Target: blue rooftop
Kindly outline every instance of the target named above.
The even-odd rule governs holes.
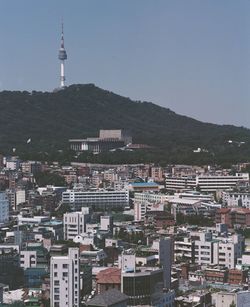
[[[155,186],[159,186],[157,183],[153,182],[142,182],[138,183],[134,182],[136,183],[131,183],[132,186],[137,187],[142,187],[147,186],[145,187],[149,186],[149,187],[153,186],[157,187]]]

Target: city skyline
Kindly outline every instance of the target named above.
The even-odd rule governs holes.
[[[250,127],[248,116],[250,110],[249,101],[250,64],[249,59],[249,2],[240,0],[237,4],[233,1],[221,2],[211,1],[206,3],[192,0],[187,3],[180,1],[130,1],[124,2],[111,0],[104,3],[96,1],[76,1],[73,6],[65,1],[44,2],[35,4],[29,0],[24,3],[13,1],[0,4],[0,35],[2,42],[0,62],[0,90],[34,90],[51,91],[58,86],[60,66],[57,57],[58,48],[60,43],[61,18],[64,17],[67,52],[69,56],[66,69],[67,80],[66,85],[77,83],[94,83],[98,86],[135,100],[146,100],[171,109],[176,112],[204,121]]]

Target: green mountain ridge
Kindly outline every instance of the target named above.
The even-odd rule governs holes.
[[[99,88],[92,84],[72,85],[62,90],[54,92],[32,92],[4,91],[0,92],[0,152],[10,152],[14,146],[19,151],[51,151],[68,147],[68,138],[81,138],[93,136],[97,136],[99,129],[127,129],[131,132],[134,143],[143,143],[154,146],[163,155],[177,159],[184,155],[189,155],[191,160],[200,155],[204,155],[211,159],[215,156],[228,161],[232,160],[247,161],[250,154],[250,130],[243,127],[236,127],[232,125],[220,125],[201,122],[183,115],[179,115],[167,108],[162,107],[149,102],[135,102],[130,99]],[[209,154],[193,154],[193,150],[199,147],[209,150]],[[237,143],[229,144],[228,140],[240,142],[246,142],[239,147]],[[27,144],[28,138],[32,139],[31,143]]]

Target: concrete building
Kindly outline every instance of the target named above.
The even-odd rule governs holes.
[[[76,212],[66,213],[63,215],[64,233],[64,239],[67,240],[72,240],[77,236],[82,234],[86,232],[86,225],[90,220],[90,211],[88,207],[82,207],[82,209],[80,212]]]
[[[179,198],[174,198],[169,201],[169,203],[171,206],[171,213],[175,218],[176,219],[177,214],[180,213],[187,215],[197,214],[200,206],[201,205],[201,201],[195,199]]]
[[[22,162],[21,165],[21,169],[23,173],[34,174],[41,171],[42,166],[41,162],[35,161],[25,161],[27,162]]]
[[[229,227],[235,227],[233,226],[242,227],[249,227],[250,225],[250,209],[246,208],[222,208],[216,211],[216,223],[221,223],[225,224]]]
[[[42,223],[49,222],[50,220],[50,218],[46,216],[37,216],[29,217],[23,216],[19,214],[17,217],[18,223],[20,225],[29,224],[34,225],[38,225]]]
[[[37,252],[33,250],[34,251],[21,251],[20,254],[20,267],[24,269],[36,267],[37,265]]]
[[[191,237],[195,239],[195,263],[202,265],[221,265],[231,269],[235,268],[238,258],[241,258],[243,250],[244,243],[244,239],[241,235],[235,234],[226,237],[222,236],[213,237],[213,234],[210,232],[201,232],[191,232]]]
[[[89,207],[102,209],[121,208],[129,205],[129,191],[110,191],[106,190],[88,191],[68,190],[62,194],[62,202],[70,205],[74,210],[78,210],[82,207]]]
[[[50,268],[50,305],[53,307],[62,307],[60,306],[76,307],[80,306],[80,284],[79,261],[79,248],[69,248],[68,255],[66,256],[55,256],[51,257]]]
[[[203,192],[215,192],[218,190],[226,190],[237,186],[240,181],[249,182],[249,173],[236,173],[236,175],[207,175],[185,176],[178,177],[172,176],[168,176],[166,179],[166,189],[174,191],[181,191],[187,189],[192,189],[199,188]]]
[[[79,152],[86,151],[90,151],[96,153],[98,153],[125,146],[128,144],[132,143],[132,137],[124,130],[118,129],[120,130],[100,130],[98,139],[97,137],[84,139],[71,139],[69,140],[70,146],[71,149],[76,151]]]
[[[26,191],[24,190],[18,190],[16,191],[15,200],[15,209],[17,209],[18,205],[22,203],[25,203],[26,199]]]
[[[164,211],[164,204],[162,203],[152,203],[145,201],[147,202],[138,202],[134,203],[134,220],[137,221],[144,221],[145,219],[145,215],[150,212],[153,211],[165,212]]]
[[[151,167],[150,172],[150,177],[154,179],[152,180],[159,181],[163,181],[163,171],[162,167]]]
[[[149,191],[153,192],[154,191],[158,192],[160,189],[160,185],[154,182],[134,182],[129,184],[128,189],[133,192],[144,192]]]
[[[241,193],[230,191],[223,191],[222,194],[222,201],[224,205],[227,205],[227,207],[242,207],[250,209],[250,193]]]
[[[181,259],[182,260],[187,260],[191,263],[195,262],[194,261],[194,257],[195,251],[194,241],[187,237],[183,237],[185,238],[176,238],[174,242],[174,250],[175,260]]]
[[[101,216],[100,219],[100,230],[105,231],[110,231],[112,234],[113,230],[113,217],[111,216]]]
[[[160,265],[163,269],[163,276],[164,288],[167,289],[171,289],[171,277],[172,257],[173,253],[172,248],[172,240],[169,236],[168,238],[160,239],[159,242],[159,263]]]
[[[202,193],[197,191],[191,190],[186,190],[188,191],[184,191],[181,193],[175,193],[175,195],[173,196],[184,199],[191,199],[198,200],[204,202],[213,202],[214,200],[214,195],[212,194]]]
[[[168,195],[160,193],[146,192],[135,192],[134,195],[134,202],[137,203],[142,203],[146,202],[153,203],[167,203],[168,200],[172,198],[173,198]]]
[[[4,224],[8,223],[9,219],[9,202],[5,193],[4,192],[0,192],[0,224]]]
[[[132,138],[128,132],[129,131],[123,130],[125,129],[107,130],[101,129],[99,132],[99,138],[103,140],[104,139],[114,139],[123,140],[125,143],[126,144],[132,143]]]
[[[237,307],[250,307],[250,291],[242,291],[226,292],[222,291],[224,292],[220,292],[214,293],[212,295],[212,302],[215,307],[230,307],[234,304]]]
[[[174,292],[170,290],[171,280],[171,266],[172,256],[171,247],[172,243],[170,237],[156,242],[155,243],[157,249],[158,247],[159,259],[159,263],[161,267],[151,267],[147,266],[139,267],[136,266],[136,257],[133,250],[125,251],[119,258],[119,267],[121,270],[121,291],[129,296],[128,306],[135,306],[145,305],[156,306],[165,306],[170,307],[174,306]]]

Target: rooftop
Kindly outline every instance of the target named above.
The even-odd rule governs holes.
[[[109,268],[107,269],[102,271],[98,273],[96,277],[97,279],[97,283],[106,284],[120,284],[121,282],[121,270],[118,268]]]
[[[128,300],[128,296],[115,289],[111,289],[109,290],[96,296],[88,302],[87,301],[87,306],[95,306],[106,307],[123,302],[127,300]]]

